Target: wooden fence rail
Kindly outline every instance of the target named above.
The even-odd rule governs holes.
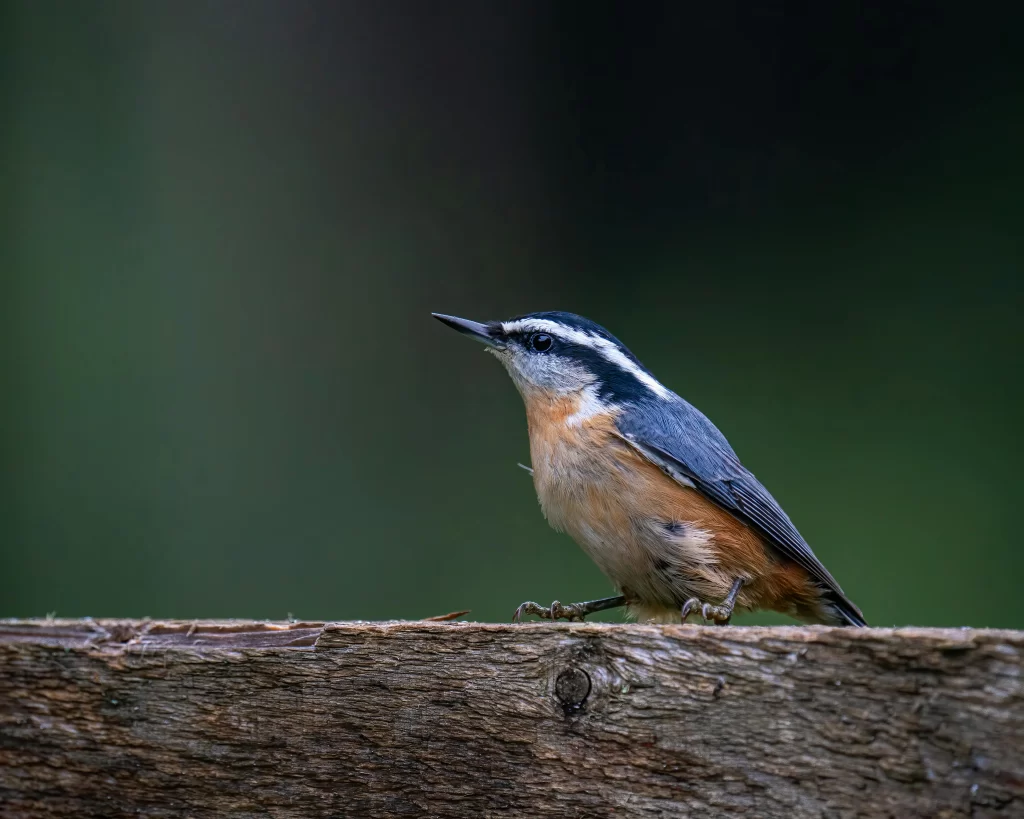
[[[916,629],[755,628],[586,624],[346,623],[173,622],[105,620],[0,620],[0,817],[254,816],[295,817],[811,817],[1024,817],[1024,632]]]

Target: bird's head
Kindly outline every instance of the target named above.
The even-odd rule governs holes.
[[[587,399],[595,411],[644,399],[665,399],[671,395],[623,344],[603,327],[581,316],[564,312],[537,312],[504,321],[481,323],[437,313],[432,314],[440,321],[487,346],[488,350],[501,360],[526,401],[544,398],[578,397]]]

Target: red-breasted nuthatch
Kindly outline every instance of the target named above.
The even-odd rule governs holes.
[[[569,533],[621,592],[619,596],[570,605],[523,603],[515,613],[516,622],[526,613],[552,619],[580,620],[587,614],[624,605],[640,620],[671,622],[696,614],[717,623],[727,623],[734,610],[772,609],[812,623],[865,626],[865,618],[814,554],[777,502],[740,461],[725,437],[703,414],[659,382],[620,341],[594,322],[567,312],[539,312],[502,322],[481,323],[435,313],[434,318],[483,343],[505,365],[523,398],[527,412],[533,479],[542,509],[553,528]]]

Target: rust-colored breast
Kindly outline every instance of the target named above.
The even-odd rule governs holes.
[[[622,440],[615,426],[616,412],[595,412],[581,398],[525,394],[535,486],[541,506],[552,527],[570,534],[642,615],[663,619],[678,618],[679,606],[693,595],[707,602],[721,602],[738,576],[746,581],[738,599],[738,609],[772,609],[817,622],[825,618],[818,589],[801,567],[780,557],[757,532],[691,488],[679,484]]]

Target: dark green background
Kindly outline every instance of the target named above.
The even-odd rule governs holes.
[[[611,587],[571,541],[548,530],[521,462],[529,459],[521,401],[497,362],[428,317],[431,309],[485,320],[550,308],[580,312],[609,327],[663,380],[717,422],[873,624],[1024,626],[1021,451],[1022,249],[1022,63],[1010,40],[1022,22],[944,4],[718,5],[713,9],[591,3],[20,3],[2,6],[2,368],[0,372],[0,615],[309,618],[416,618],[469,607],[478,620],[506,620],[522,599],[570,601],[609,594]]]

